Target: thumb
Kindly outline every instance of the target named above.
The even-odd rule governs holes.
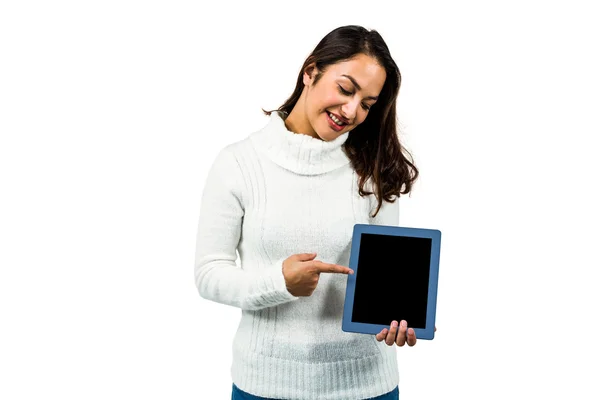
[[[308,261],[313,260],[316,256],[318,254],[314,253],[299,253],[301,254],[297,254],[296,257],[298,261]]]

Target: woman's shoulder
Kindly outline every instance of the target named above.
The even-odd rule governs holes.
[[[240,140],[226,144],[217,151],[213,159],[213,164],[218,165],[225,167],[233,167],[237,164],[241,154],[244,150],[244,142],[248,139]]]
[[[238,182],[243,181],[243,177],[249,169],[249,166],[256,164],[256,152],[250,140],[250,136],[242,139],[236,140],[227,144],[222,146],[215,154],[212,161],[212,166],[213,174],[224,177],[227,176]]]
[[[224,147],[224,151],[229,151],[235,153],[244,153],[251,152],[256,146],[256,144],[262,141],[269,140],[269,135],[272,130],[274,122],[272,117],[266,124],[255,127],[251,130],[249,130],[241,137]]]

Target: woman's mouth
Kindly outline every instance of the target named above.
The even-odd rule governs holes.
[[[326,111],[327,119],[329,124],[332,128],[333,129],[338,132],[342,130],[347,124],[346,124],[342,122],[336,117],[330,113]]]

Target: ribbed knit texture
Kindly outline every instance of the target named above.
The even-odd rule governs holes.
[[[348,275],[322,273],[315,291],[309,297],[295,297],[287,291],[281,263],[292,254],[317,252],[317,260],[348,266],[354,223],[398,226],[398,201],[384,204],[375,219],[368,215],[377,205],[374,195],[362,197],[358,195],[358,178],[341,147],[348,137],[346,133],[329,142],[288,131],[283,121],[287,114],[274,112],[266,126],[245,139],[226,146],[217,156],[209,172],[203,192],[196,247],[195,279],[200,295],[206,299],[240,308],[242,315],[233,343],[232,380],[243,391],[262,397],[307,400],[346,400],[371,398],[392,391],[399,383],[396,348],[376,341],[375,335],[343,332],[341,326]],[[241,268],[236,265],[236,248],[239,252]]]

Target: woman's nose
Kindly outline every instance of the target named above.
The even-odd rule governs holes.
[[[352,121],[355,119],[356,115],[356,111],[358,106],[357,102],[353,101],[350,101],[343,105],[341,109],[342,113],[342,117],[346,118],[347,120]]]

